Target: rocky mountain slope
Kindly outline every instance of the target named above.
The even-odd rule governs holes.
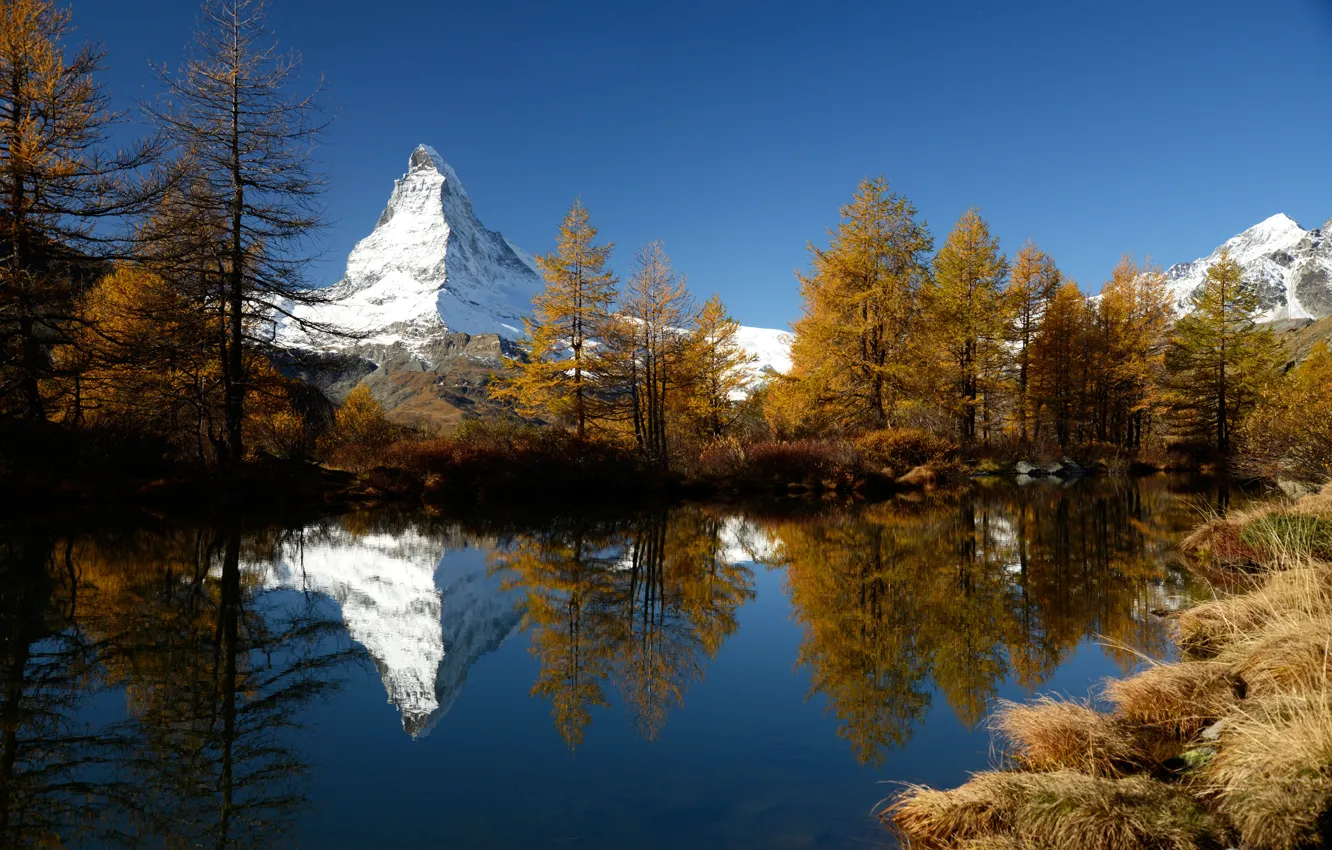
[[[1170,267],[1166,273],[1181,309],[1187,309],[1192,294],[1202,285],[1209,267],[1217,261],[1222,247],[1228,248],[1232,257],[1242,265],[1246,281],[1257,288],[1264,312],[1263,318],[1270,321],[1316,319],[1332,315],[1332,221],[1312,230],[1306,230],[1285,214],[1277,214],[1231,238],[1207,257]]]
[[[373,231],[352,249],[343,278],[325,292],[326,303],[291,306],[294,316],[312,323],[347,329],[351,337],[313,331],[292,320],[280,321],[276,334],[279,344],[318,355],[297,370],[336,400],[363,380],[397,419],[447,425],[487,404],[482,384],[500,365],[500,354],[513,352],[513,341],[524,335],[522,318],[530,313],[532,297],[545,285],[532,257],[476,219],[471,200],[456,173],[433,148],[422,144],[410,154],[407,173],[396,181],[391,196]],[[781,330],[743,327],[740,341],[759,359],[754,371],[789,369],[789,335]]]

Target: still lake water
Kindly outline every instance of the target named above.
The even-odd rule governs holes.
[[[870,811],[902,781],[952,786],[992,758],[986,716],[997,700],[1052,692],[1085,697],[1105,678],[1171,652],[1167,631],[1153,612],[1202,595],[1173,561],[1172,546],[1205,510],[1222,508],[1229,496],[1212,484],[1157,478],[978,485],[965,494],[779,516],[693,507],[604,521],[555,516],[535,527],[419,514],[351,514],[300,528],[212,527],[93,530],[7,520],[0,540],[0,844],[78,847],[155,846],[546,848],[850,848],[893,845]]]

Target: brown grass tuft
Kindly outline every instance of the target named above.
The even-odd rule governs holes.
[[[1038,850],[1038,846],[1020,840],[1011,836],[991,835],[957,843],[951,846],[956,850]]]
[[[1217,570],[1251,570],[1259,564],[1260,553],[1242,539],[1240,525],[1228,518],[1214,518],[1202,524],[1180,542],[1179,548],[1195,565]]]
[[[1289,618],[1317,619],[1332,616],[1332,572],[1318,565],[1307,565],[1270,573],[1258,588],[1248,593],[1210,601],[1181,612],[1174,620],[1177,644],[1186,655],[1201,658],[1213,657],[1235,643],[1249,640],[1274,621]]]
[[[1201,777],[1221,812],[1233,822],[1247,847],[1293,850],[1300,847],[1321,846],[1332,837],[1327,831],[1332,818],[1332,705],[1326,692],[1309,696],[1272,698],[1254,701],[1228,719],[1219,739],[1219,755],[1202,769]]]
[[[1223,659],[1234,658],[1234,669],[1246,686],[1248,697],[1258,697],[1317,692],[1327,680],[1330,664],[1329,652],[1332,648],[1332,617],[1288,617],[1272,621],[1254,640],[1240,644],[1224,655]]]
[[[1077,770],[1099,776],[1118,776],[1137,765],[1140,759],[1133,737],[1111,717],[1080,703],[1043,698],[1031,704],[1002,702],[991,721],[992,726],[1008,744],[1009,755],[1024,768],[1039,771],[1063,769]]]
[[[1091,850],[1183,850],[1217,847],[1225,832],[1221,825],[1188,795],[1176,787],[1141,776],[1118,779],[1091,777],[1072,770],[1047,773],[994,772],[976,774],[970,781],[953,791],[943,792],[911,787],[883,814],[916,847],[943,848],[994,837],[1011,839],[1005,846]]]
[[[1229,665],[1208,661],[1187,661],[1176,663],[1155,665],[1132,677],[1107,682],[1104,694],[1115,707],[1115,713],[1127,723],[1152,727],[1180,740],[1190,738],[1231,710],[1238,700],[1233,674]]]

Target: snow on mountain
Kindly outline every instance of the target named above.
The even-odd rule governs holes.
[[[782,374],[791,369],[791,352],[792,336],[789,331],[741,326],[736,335],[737,341],[746,351],[757,358],[753,368],[755,375],[761,375],[767,368]]]
[[[337,525],[312,527],[281,546],[273,561],[248,563],[247,570],[258,574],[265,590],[285,589],[323,594],[337,602],[350,638],[364,647],[381,676],[390,702],[398,708],[405,730],[414,737],[424,736],[449,711],[460,693],[468,670],[480,657],[497,648],[516,628],[523,614],[513,594],[501,586],[505,576],[489,571],[484,552],[473,548],[449,551],[448,541],[410,529],[396,534],[354,534]]]
[[[347,329],[357,335],[356,339],[303,330],[296,321],[279,321],[276,341],[290,347],[329,351],[382,352],[396,345],[429,365],[432,345],[448,330],[476,335],[493,333],[512,341],[524,335],[523,317],[530,314],[532,297],[545,286],[532,256],[497,232],[486,229],[474,214],[470,198],[453,168],[432,148],[421,144],[410,155],[407,173],[395,183],[392,194],[373,231],[352,249],[343,278],[323,293],[328,303],[292,307],[294,315],[309,322]],[[759,359],[756,374],[766,365],[782,372],[789,368],[789,335],[785,331],[744,327],[741,333],[742,344]]]
[[[1277,214],[1232,238],[1207,257],[1170,267],[1166,273],[1180,309],[1187,310],[1192,294],[1202,285],[1209,267],[1219,260],[1221,248],[1225,247],[1243,268],[1245,281],[1257,288],[1265,320],[1298,319],[1314,319],[1332,315],[1332,239],[1326,238],[1332,227],[1332,220],[1320,228],[1307,231],[1285,214]]]
[[[410,155],[407,173],[396,182],[391,196],[373,231],[352,249],[344,277],[325,292],[329,303],[295,308],[294,312],[301,319],[347,329],[365,337],[357,342],[381,347],[398,343],[417,353],[446,330],[475,334],[494,333],[512,339],[523,334],[522,317],[530,311],[531,298],[543,283],[531,257],[513,246],[502,234],[486,229],[475,216],[470,198],[455,172],[432,147],[420,145]],[[305,332],[294,323],[285,321],[277,333],[280,343],[325,351],[347,347],[347,339]]]

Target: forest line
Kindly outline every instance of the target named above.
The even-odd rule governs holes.
[[[519,349],[489,381],[488,393],[506,413],[445,435],[392,422],[365,385],[335,402],[295,376],[314,353],[276,345],[277,322],[311,323],[292,312],[327,297],[308,280],[307,241],[322,225],[323,178],[308,155],[328,126],[321,93],[298,86],[299,54],[279,51],[261,0],[206,0],[184,64],[157,71],[160,94],[141,105],[151,125],[145,137],[119,150],[109,144],[129,121],[103,86],[106,52],[94,43],[71,47],[72,14],[49,0],[12,0],[0,21],[0,344],[0,464],[22,487],[89,476],[143,483],[166,478],[230,476],[276,462],[348,470],[358,476],[380,469],[376,491],[428,489],[427,483],[529,476],[540,461],[552,475],[715,487],[821,491],[892,482],[920,467],[925,480],[971,471],[1009,471],[1016,460],[1074,457],[1087,467],[1194,465],[1237,458],[1246,474],[1320,480],[1332,464],[1332,361],[1323,348],[1289,371],[1238,263],[1224,254],[1178,320],[1161,269],[1125,256],[1097,297],[1088,298],[1034,242],[1007,258],[979,212],[967,211],[939,247],[913,205],[880,178],[866,178],[800,276],[803,313],[793,324],[792,370],[760,375],[737,338],[738,324],[716,294],[699,306],[659,242],[641,247],[622,286],[585,207],[575,202],[540,267],[545,281]],[[347,328],[309,327],[355,340]]]

